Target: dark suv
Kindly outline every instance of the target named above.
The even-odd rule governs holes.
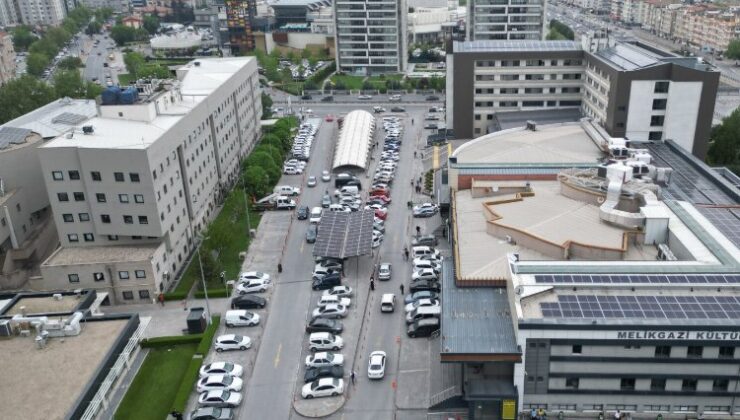
[[[407,327],[407,335],[412,338],[417,337],[427,337],[431,336],[434,332],[438,331],[440,327],[438,318],[423,318],[425,319],[420,319],[414,322]]]
[[[312,283],[312,290],[327,290],[332,288],[332,287],[341,285],[341,275],[338,273],[333,273],[320,278],[315,278]]]

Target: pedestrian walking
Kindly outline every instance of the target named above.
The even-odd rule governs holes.
[[[407,247],[404,247],[404,253],[406,262],[407,261],[409,260],[409,251]]]
[[[414,184],[413,179],[411,182],[411,185],[413,188]]]
[[[373,279],[371,277],[370,283],[370,287],[371,291],[374,291],[375,289],[375,284]]]
[[[401,284],[400,287],[401,295],[404,295],[405,291],[405,289],[404,284]]]
[[[350,376],[352,384],[355,385],[356,381],[356,374],[354,370],[352,370]]]
[[[278,268],[277,266],[278,273],[282,273],[282,264],[280,263],[278,263]]]
[[[164,307],[165,305],[165,297],[163,293],[160,293],[158,296],[158,300],[161,306]]]
[[[414,158],[418,157],[417,156],[417,152],[415,150],[414,152]]]
[[[420,236],[421,229],[420,226],[416,226],[416,232],[417,236]]]
[[[620,410],[618,409],[614,414],[614,419],[617,420],[621,420],[622,415]]]

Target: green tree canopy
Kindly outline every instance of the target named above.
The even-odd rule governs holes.
[[[259,199],[260,198],[268,194],[270,190],[269,177],[265,170],[259,166],[249,166],[244,172],[244,181],[246,188],[248,194]]]
[[[4,123],[8,121],[23,115],[54,100],[55,98],[54,90],[46,83],[30,75],[24,75],[5,84],[0,91],[0,123]]]
[[[262,118],[267,119],[269,119],[272,115],[272,107],[273,103],[272,99],[270,95],[264,92],[262,92],[261,96],[261,100],[263,113]]]
[[[86,35],[91,35],[100,33],[102,26],[100,22],[96,21],[91,21],[88,25],[85,31]]]
[[[728,47],[724,54],[727,58],[736,60],[740,60],[740,39],[733,39],[728,45]]]
[[[159,27],[160,23],[158,17],[152,14],[150,15],[145,15],[143,19],[143,26],[146,31],[151,34],[155,34]]]
[[[144,40],[148,38],[149,35],[147,31],[143,29],[137,29],[123,25],[116,25],[111,28],[110,37],[115,41],[117,45],[121,46],[131,42]]]
[[[42,75],[45,69],[50,62],[49,57],[42,53],[32,53],[27,56],[27,72],[31,75],[39,77]]]
[[[86,98],[87,88],[78,71],[76,70],[58,70],[54,76],[54,88],[57,97]]]
[[[30,27],[23,25],[15,28],[12,32],[13,45],[16,51],[27,51],[31,44],[38,39],[36,35],[32,33]]]
[[[79,69],[77,68],[83,67],[83,63],[79,57],[68,56],[60,60],[58,64],[57,63],[58,68],[68,70]]]
[[[724,118],[721,124],[713,128],[711,134],[711,141],[707,159],[710,164],[717,165],[729,165],[740,168],[740,109],[736,109],[728,117]]]

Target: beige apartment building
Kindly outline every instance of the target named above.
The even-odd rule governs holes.
[[[0,86],[4,85],[15,77],[16,67],[16,61],[15,63],[16,55],[13,46],[12,39],[9,33],[0,31]]]
[[[108,293],[110,303],[148,301],[169,288],[193,251],[196,236],[214,216],[218,205],[238,177],[240,160],[252,149],[258,139],[261,111],[256,59],[252,57],[193,60],[177,71],[177,79],[154,86],[139,86],[139,98],[132,102],[125,92],[117,102],[114,96],[104,95],[96,116],[79,123],[69,133],[56,138],[38,150],[42,169],[61,245],[41,266],[43,279],[34,285],[41,290],[91,288]]]

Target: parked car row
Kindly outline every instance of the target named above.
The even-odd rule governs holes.
[[[297,133],[293,140],[292,151],[292,156],[297,159],[303,161],[308,161],[310,157],[310,152],[313,141],[318,130],[318,124],[306,122],[301,124]]]
[[[413,239],[410,257],[412,264],[412,273],[409,288],[409,293],[404,298],[404,305],[405,319],[407,326],[407,336],[412,337],[428,337],[440,329],[441,302],[440,298],[441,288],[440,280],[443,258],[440,252],[433,247],[437,242],[436,237],[430,235],[423,237],[419,236]]]

